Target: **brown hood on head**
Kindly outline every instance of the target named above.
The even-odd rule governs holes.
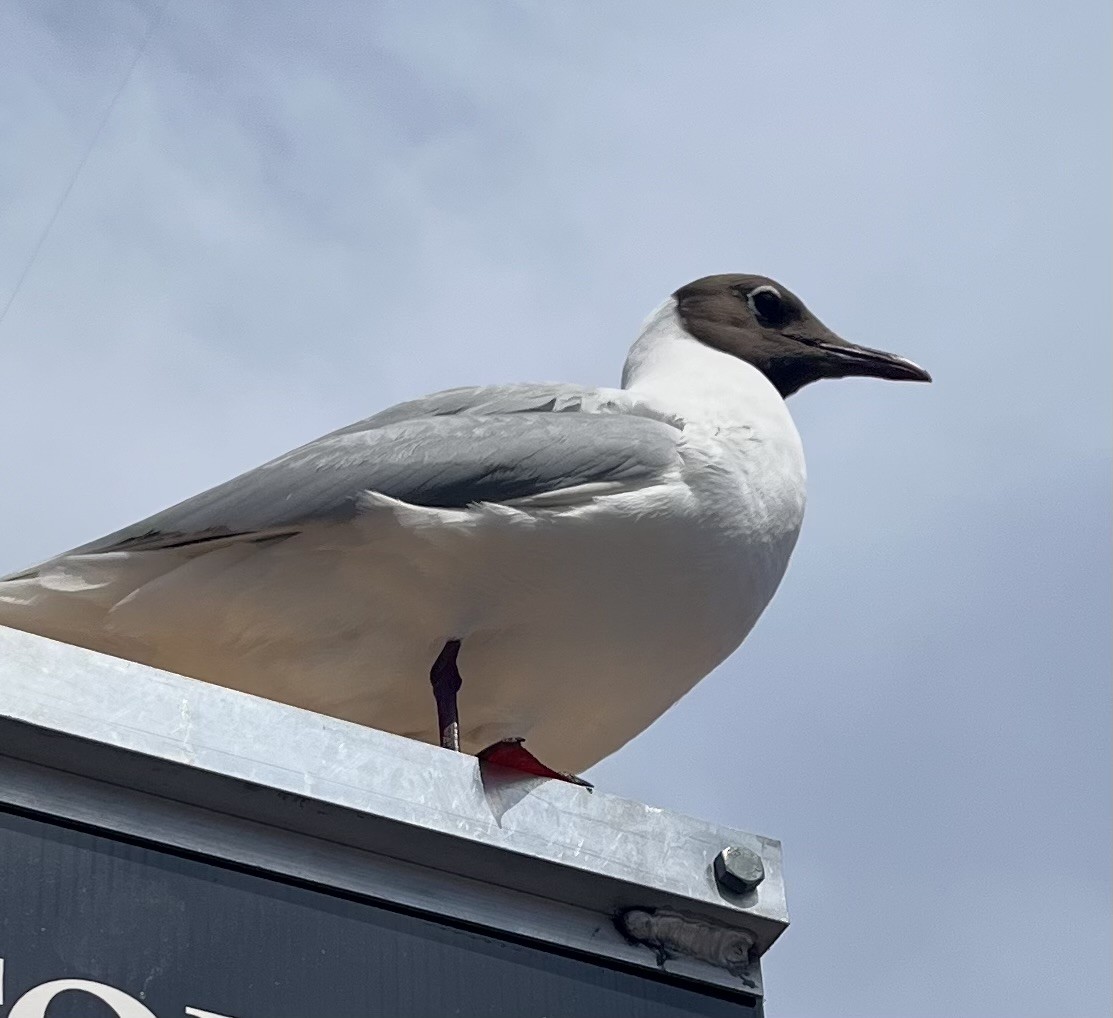
[[[840,338],[815,317],[793,293],[767,277],[739,274],[707,276],[675,291],[677,313],[686,331],[696,340],[737,357],[759,368],[785,398],[809,383],[824,378],[867,376],[898,380],[931,381],[930,375],[916,364],[896,355],[852,344]]]

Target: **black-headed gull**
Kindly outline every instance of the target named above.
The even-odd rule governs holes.
[[[812,380],[857,375],[928,382],[927,372],[904,358],[850,344],[829,331],[790,291],[764,276],[719,274],[685,285],[651,315],[627,356],[620,389],[528,383],[456,389],[404,403],[317,440],[161,513],[0,582],[0,623],[544,774],[581,772],[637,735],[741,644],[776,591],[797,539],[805,504],[805,457],[784,399]]]

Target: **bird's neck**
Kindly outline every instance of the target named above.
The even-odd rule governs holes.
[[[758,368],[734,356],[701,343],[685,330],[676,312],[676,301],[670,298],[649,317],[627,357],[622,376],[623,388],[654,403],[688,421],[720,426],[750,426],[764,422],[780,424],[791,423],[784,400],[773,385]]]

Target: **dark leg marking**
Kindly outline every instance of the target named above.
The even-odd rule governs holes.
[[[430,680],[433,688],[437,709],[440,744],[444,748],[460,752],[459,719],[457,701],[457,695],[463,683],[457,667],[457,657],[461,644],[459,640],[449,640],[439,654],[430,671]]]

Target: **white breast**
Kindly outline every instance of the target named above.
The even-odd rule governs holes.
[[[806,476],[802,444],[783,397],[758,369],[735,357],[702,344],[684,330],[671,298],[651,315],[629,355],[622,378],[625,389],[684,422],[686,482],[700,502],[702,526],[717,539],[718,553],[734,568],[735,593],[746,602],[738,605],[753,624],[781,581],[799,532],[805,506]],[[717,575],[717,583],[731,583],[729,568]]]
[[[694,490],[701,492],[719,525],[732,534],[748,535],[749,539],[779,545],[789,539],[789,553],[802,521],[806,483],[805,463],[801,441],[783,398],[759,370],[738,358],[700,343],[684,330],[676,314],[675,303],[671,298],[649,318],[624,367],[623,388],[667,418],[683,420],[689,469],[685,477]]]

